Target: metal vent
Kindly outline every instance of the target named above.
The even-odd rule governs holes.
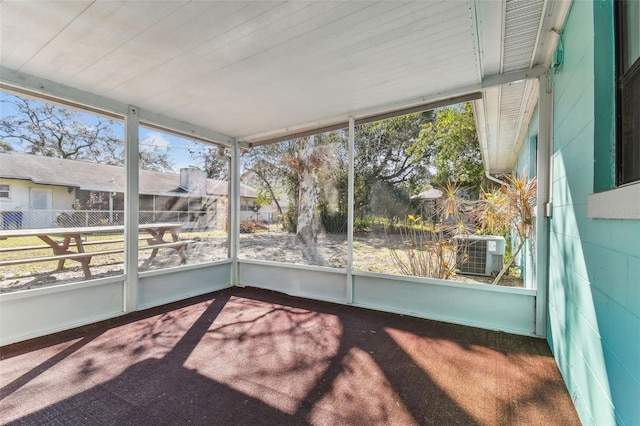
[[[544,0],[507,0],[506,4],[505,15],[504,50],[503,63],[503,72],[531,68],[540,26],[542,13],[545,2]]]
[[[464,236],[456,237],[457,248],[456,255],[456,265],[461,274],[466,274],[490,276],[498,272],[502,269],[504,261],[505,241],[503,237],[497,236],[482,236],[470,235]]]

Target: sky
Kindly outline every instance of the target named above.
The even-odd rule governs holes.
[[[194,167],[202,168],[203,164],[190,156],[188,150],[196,147],[197,143],[166,133],[162,133],[156,130],[148,129],[141,126],[139,136],[139,150],[160,150],[167,153],[172,163],[176,174],[181,168]]]

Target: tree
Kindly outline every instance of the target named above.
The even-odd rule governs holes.
[[[423,187],[427,184],[430,174],[428,159],[433,155],[432,151],[419,146],[424,143],[420,138],[422,128],[433,121],[434,115],[432,111],[427,111],[421,113],[409,114],[359,126],[356,130],[355,143],[355,207],[360,216],[367,212],[371,203],[371,195],[375,186],[386,188],[404,188],[405,192],[410,189]]]
[[[502,277],[509,269],[528,239],[533,236],[535,225],[535,211],[537,196],[537,178],[527,179],[526,174],[522,176],[506,176],[504,185],[483,189],[479,200],[470,201],[460,197],[459,187],[449,183],[445,189],[445,196],[439,205],[439,213],[446,217],[453,217],[454,228],[449,228],[448,233],[452,235],[464,235],[473,232],[485,235],[501,235],[510,240],[516,234],[518,244],[509,261],[502,268],[492,283],[496,286]],[[474,224],[471,228],[467,225],[466,216]]]
[[[139,168],[145,170],[161,172],[168,172],[173,170],[173,162],[169,158],[166,152],[156,149],[150,150],[144,149],[139,151]]]
[[[346,190],[346,134],[342,131],[335,131],[303,138],[288,140],[268,145],[256,147],[243,153],[242,160],[245,174],[252,174],[259,181],[258,192],[273,200],[281,214],[284,213],[278,201],[278,195],[285,192],[290,202],[287,217],[287,224],[292,232],[295,231],[302,242],[309,245],[315,242],[320,224],[318,210],[323,209],[335,211],[342,209],[346,212],[346,194],[343,201],[341,197],[342,191],[338,188],[343,186]]]
[[[298,140],[289,140],[268,145],[260,146],[247,150],[243,151],[241,159],[245,174],[248,173],[254,174],[259,184],[257,189],[261,192],[268,194],[269,198],[274,202],[281,217],[285,217],[281,206],[278,201],[278,197],[284,191],[290,200],[295,200],[298,190],[298,184],[297,173],[286,163],[285,159],[291,156],[296,152]]]
[[[20,149],[26,153],[66,159],[90,161],[105,164],[122,166],[124,162],[124,142],[113,132],[119,125],[113,120],[95,115],[85,114],[78,111],[47,103],[16,96],[7,95],[0,101],[7,106],[2,110],[10,112],[0,118],[0,137],[2,141],[0,149],[4,151]],[[140,167],[146,170],[164,171],[171,170],[171,163],[165,151],[141,149],[139,155]]]
[[[0,139],[0,153],[9,152],[14,150],[10,143],[5,142],[5,141]]]
[[[498,188],[484,193],[478,207],[473,211],[479,223],[489,231],[495,235],[505,234],[510,231],[515,231],[518,238],[518,245],[511,258],[503,267],[492,283],[498,284],[503,275],[507,272],[524,245],[528,238],[532,237],[535,225],[535,211],[537,196],[537,178],[529,179],[525,175],[521,177],[515,176],[506,177],[506,184]]]
[[[473,183],[482,170],[471,106],[467,105],[406,115],[361,125],[356,129],[354,166],[355,172],[355,212],[362,219],[365,215],[386,216],[391,224],[395,218],[406,214],[411,195],[428,188],[434,170],[444,176],[456,177],[460,183]],[[337,220],[346,215],[348,194],[348,165],[346,145],[347,133],[343,130],[254,148],[243,153],[244,171],[253,173],[261,182],[260,189],[276,202],[278,191],[284,190],[292,201],[290,219],[293,230],[307,229],[311,220],[310,205],[320,206],[322,216],[328,219]],[[435,170],[439,164],[443,170]],[[298,219],[304,221],[295,226]],[[311,241],[316,238],[310,232]]]
[[[300,139],[300,148],[296,155],[288,158],[287,161],[290,167],[296,171],[298,175],[298,202],[297,229],[296,233],[301,242],[307,245],[315,243],[317,239],[316,226],[316,208],[318,197],[316,185],[317,181],[316,171],[322,163],[322,159],[316,149],[316,145],[314,135]]]
[[[196,147],[189,148],[188,151],[192,159],[202,163],[205,171],[207,172],[207,177],[211,179],[224,180],[229,180],[229,164],[230,154],[225,149],[221,147],[202,144],[197,144]]]
[[[431,185],[438,187],[444,187],[449,181],[470,188],[474,193],[478,194],[483,177],[483,170],[482,159],[474,121],[472,105],[467,102],[457,106],[446,107],[438,110],[434,121],[423,125],[420,135],[421,143],[414,145],[416,151],[421,155],[430,157],[430,163],[437,170],[431,178]]]

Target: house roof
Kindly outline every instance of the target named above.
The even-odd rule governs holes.
[[[350,117],[361,121],[379,114],[427,106],[463,95],[482,95],[483,99],[474,103],[485,163],[491,171],[504,171],[514,164],[514,151],[521,142],[537,96],[534,82],[521,80],[541,75],[548,66],[571,0],[498,0],[360,1],[308,1],[204,2],[176,0],[159,2],[124,1],[64,2],[3,2],[0,26],[0,77],[6,89],[32,91],[126,113],[130,104],[141,110],[141,120],[154,120],[170,126],[186,123],[212,131],[211,136],[230,145],[236,140],[250,145],[326,128],[345,125]]]
[[[0,177],[5,178],[29,180],[38,184],[74,187],[82,190],[124,192],[125,186],[125,174],[123,166],[104,165],[83,161],[71,160],[11,152],[13,153],[0,153]],[[158,172],[141,170],[139,174],[139,193],[150,195],[188,195],[187,191],[180,187],[180,174]],[[207,179],[207,187],[206,191],[208,195],[228,196],[228,181]],[[241,183],[241,197],[256,198],[256,190]]]

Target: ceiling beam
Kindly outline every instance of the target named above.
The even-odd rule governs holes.
[[[483,76],[490,75],[496,75],[502,72],[503,56],[505,17],[505,8],[506,6],[504,1],[475,1],[475,13],[478,42],[478,48],[480,53],[481,63],[481,71]]]
[[[115,118],[123,118],[128,114],[129,108],[128,104],[38,77],[5,67],[0,66],[0,89],[10,92],[38,98],[55,103],[72,107]],[[235,139],[224,134],[168,117],[146,110],[137,108],[141,123],[159,129],[163,129],[180,136],[207,142],[217,142],[227,146],[235,145]]]
[[[533,68],[486,76],[481,83],[475,84],[422,96],[418,98],[360,111],[346,115],[271,131],[263,134],[243,137],[236,140],[244,146],[255,146],[347,127],[349,118],[353,117],[358,124],[374,121],[476,99],[480,97],[479,93],[486,89],[513,82],[537,78],[547,72],[547,68],[541,64]],[[129,105],[98,95],[0,66],[0,88],[43,98],[51,101],[74,106],[100,114],[123,117],[128,113]],[[231,147],[237,141],[232,137],[143,109],[138,109],[141,123],[156,128],[169,130],[176,134],[199,140],[217,142]]]
[[[241,137],[237,139],[240,144],[247,147],[262,145],[348,127],[348,118],[353,117],[358,125],[373,121],[414,112],[427,110],[471,100],[478,99],[479,93],[486,89],[514,82],[537,78],[548,72],[546,67],[540,65],[532,68],[487,76],[480,83],[431,94],[405,101],[378,107],[324,120],[320,120],[296,126],[292,126],[256,135]]]
[[[422,104],[407,108],[396,110],[392,110],[387,112],[369,116],[361,116],[356,120],[354,116],[355,125],[360,125],[373,122],[408,114],[430,110],[446,106],[479,99],[482,97],[481,92],[477,92],[454,98],[450,98],[434,102]],[[340,122],[321,128],[316,128],[309,130],[287,135],[286,137],[278,137],[257,142],[249,143],[248,146],[251,147],[273,143],[288,139],[293,139],[345,128],[349,126],[349,121],[344,122]]]

